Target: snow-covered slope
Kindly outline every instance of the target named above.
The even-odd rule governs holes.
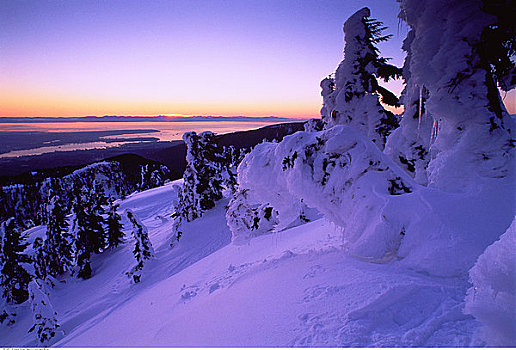
[[[183,238],[172,250],[169,245],[171,221],[168,216],[175,199],[173,184],[132,195],[121,203],[121,210],[131,209],[148,228],[156,256],[144,269],[141,284],[132,285],[125,274],[135,263],[132,253],[132,238],[123,245],[92,260],[95,276],[85,281],[68,278],[51,292],[50,298],[56,310],[63,335],[55,345],[60,346],[400,346],[456,346],[483,345],[472,336],[480,323],[462,312],[464,297],[469,286],[467,278],[439,278],[417,273],[407,269],[394,260],[385,264],[375,264],[355,259],[342,253],[342,232],[334,225],[322,219],[277,233],[254,238],[246,245],[230,244],[231,234],[225,223],[225,200],[219,201],[216,207],[201,218],[185,225]],[[22,304],[18,309],[18,320],[13,327],[0,326],[0,338],[4,346],[33,346],[37,344],[34,334],[26,334],[33,322],[28,305]],[[44,228],[40,227],[29,232],[33,238]]]

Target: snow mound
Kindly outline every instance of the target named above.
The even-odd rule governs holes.
[[[516,244],[516,218],[500,239],[487,248],[470,271],[470,277],[473,287],[469,289],[466,299],[465,312],[471,314],[484,324],[479,336],[491,346],[516,346],[516,254],[515,250]]]

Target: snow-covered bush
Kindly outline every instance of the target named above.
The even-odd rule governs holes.
[[[249,193],[249,189],[241,189],[236,192],[229,204],[226,214],[226,218],[227,224],[232,233],[232,242],[239,244],[245,242],[250,238],[272,231],[277,224],[277,211],[271,206],[267,204],[258,204],[250,202]]]
[[[386,80],[401,76],[401,69],[386,63],[387,59],[380,57],[376,44],[387,39],[391,36],[382,36],[383,27],[381,22],[369,19],[370,12],[369,8],[363,8],[351,16],[344,24],[345,41],[344,58],[335,72],[335,78],[329,77],[321,82],[322,93],[324,104],[321,113],[323,121],[330,127],[336,125],[343,124],[351,126],[375,143],[380,149],[384,148],[386,138],[398,124],[397,118],[391,112],[384,109],[380,102],[380,96],[383,103],[395,106],[400,106],[396,96],[378,84],[377,77]]]
[[[257,207],[261,205],[271,206],[278,211],[277,220],[278,222],[275,227],[275,231],[280,231],[288,227],[294,226],[299,223],[300,217],[304,212],[305,206],[297,197],[289,192],[286,187],[285,178],[279,177],[280,184],[276,183],[276,167],[283,168],[282,161],[277,159],[274,152],[278,144],[276,143],[263,142],[255,147],[244,159],[239,166],[238,171],[238,180],[240,188],[247,189],[246,195],[248,197],[247,201],[253,206]]]
[[[465,312],[471,314],[483,324],[480,336],[489,346],[516,347],[516,224],[516,218],[500,239],[487,248],[470,271],[470,277],[473,287],[469,289],[466,299]]]
[[[39,345],[44,347],[50,345],[53,339],[57,334],[59,326],[57,318],[57,312],[55,312],[46,292],[45,293],[44,284],[41,280],[32,280],[29,284],[29,300],[32,310],[34,323],[29,332],[36,332],[39,344]]]

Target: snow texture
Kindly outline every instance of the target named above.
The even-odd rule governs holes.
[[[465,312],[472,315],[477,319],[482,322],[483,326],[479,336],[486,341],[488,345],[493,346],[511,347],[516,346],[516,225],[516,218],[500,239],[487,248],[470,271],[470,276],[473,287],[469,289],[466,299]]]
[[[134,239],[105,254],[92,256],[92,264],[96,274],[86,280],[67,278],[65,283],[57,283],[48,298],[58,313],[60,328],[66,335],[53,346],[283,346],[342,346],[365,347],[394,346],[426,347],[445,346],[480,346],[485,344],[474,336],[480,323],[462,312],[468,284],[464,276],[442,278],[415,271],[396,258],[384,264],[374,264],[351,257],[342,251],[343,230],[323,218],[273,234],[256,236],[243,245],[231,244],[231,232],[225,224],[225,198],[200,219],[184,224],[184,235],[173,250],[169,248],[170,232],[173,220],[169,217],[177,197],[173,182],[162,187],[135,194],[120,202],[120,210],[130,209],[148,229],[149,237],[155,251],[155,259],[148,261],[142,282],[132,285],[127,282],[126,271],[134,262],[133,252]],[[16,322],[13,326],[0,325],[0,338],[4,346],[35,346],[39,344],[34,333],[26,333],[33,324],[31,311],[23,304],[16,309]],[[46,231],[43,225],[25,232],[32,240]]]

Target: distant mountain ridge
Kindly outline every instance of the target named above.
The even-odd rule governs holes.
[[[277,117],[273,116],[263,117],[233,116],[164,116],[160,115],[158,116],[108,116],[62,117],[0,117],[0,123],[39,123],[72,122],[201,122],[205,121],[208,122],[245,122],[262,121],[277,122],[300,121],[306,120],[307,119]]]

